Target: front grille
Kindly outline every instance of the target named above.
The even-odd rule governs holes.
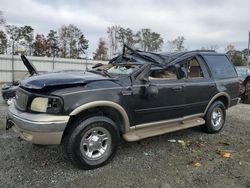
[[[21,91],[22,90],[17,90],[16,93],[16,102],[17,108],[18,108],[23,111],[25,111],[27,107],[28,99],[28,95]]]

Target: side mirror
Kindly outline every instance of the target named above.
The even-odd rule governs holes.
[[[148,85],[150,86],[146,86],[144,96],[145,94],[145,97],[149,99],[153,99],[156,98],[159,92],[159,90],[157,86],[153,84]]]

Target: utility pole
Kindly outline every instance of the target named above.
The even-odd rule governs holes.
[[[53,72],[55,68],[55,49],[53,49],[53,53],[52,66]]]
[[[12,42],[12,83],[14,83],[14,39]]]
[[[250,68],[250,59],[249,55],[250,41],[250,32],[249,30],[249,34],[248,45],[247,58],[247,64]]]
[[[86,58],[85,71],[83,72],[88,71],[88,51],[86,51]]]

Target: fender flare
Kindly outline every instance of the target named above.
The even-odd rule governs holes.
[[[228,104],[226,107],[227,108],[229,108],[231,104],[231,97],[225,92],[221,92],[219,93],[218,93],[211,98],[213,99],[211,99],[206,107],[206,108],[203,114],[204,116],[206,114],[208,109],[215,100],[222,96],[227,98]]]
[[[94,101],[82,105],[73,110],[70,114],[70,116],[72,116],[76,115],[85,110],[96,107],[110,107],[118,111],[120,114],[122,116],[125,130],[125,132],[128,132],[130,128],[130,124],[129,119],[127,113],[124,108],[120,105],[114,102],[110,101]]]

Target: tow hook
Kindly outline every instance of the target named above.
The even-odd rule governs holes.
[[[14,127],[14,122],[8,118],[6,118],[6,130],[9,130],[13,125]]]

